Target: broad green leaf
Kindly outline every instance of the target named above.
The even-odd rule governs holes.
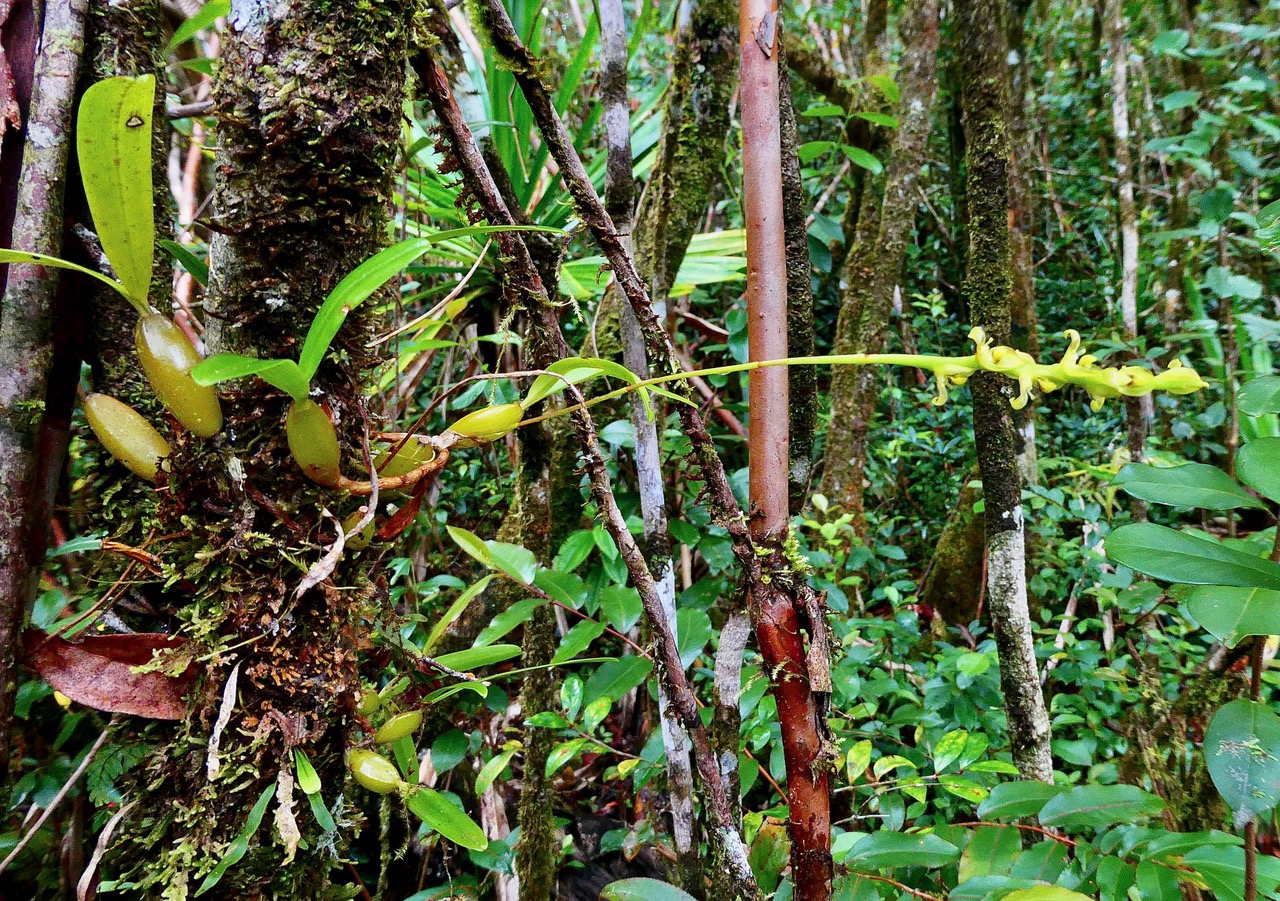
[[[1251,416],[1259,416],[1280,412],[1280,376],[1265,376],[1248,381],[1239,391],[1237,398],[1239,411]]]
[[[532,615],[535,610],[546,602],[538,598],[534,598],[515,603],[494,617],[489,624],[482,630],[473,643],[473,647],[482,647],[493,643],[527,621]]]
[[[1280,635],[1280,591],[1220,586],[1196,586],[1189,594],[1186,602],[1188,611],[1197,623],[1225,645],[1232,647],[1245,637],[1259,635]]]
[[[638,622],[643,611],[643,606],[638,592],[629,587],[613,585],[602,589],[599,594],[601,612],[612,626],[620,632],[627,633]]]
[[[842,117],[846,114],[844,108],[835,104],[820,104],[808,108],[801,113],[802,116],[807,118],[828,117]]]
[[[977,811],[978,816],[983,819],[1017,819],[1038,814],[1047,802],[1063,792],[1065,788],[1036,781],[1016,781],[1001,784],[994,787],[987,798],[979,807]]]
[[[155,239],[152,188],[152,115],[156,86],[153,74],[136,77],[114,77],[92,84],[81,98],[76,127],[78,156],[85,193],[99,241],[126,294],[142,310],[147,309]]]
[[[587,739],[579,738],[562,743],[554,748],[548,756],[545,766],[545,775],[549,778],[567,764],[581,749],[587,743]]]
[[[678,648],[682,664],[686,669],[693,664],[712,637],[714,632],[709,616],[705,611],[687,607],[678,610],[676,626]],[[635,599],[639,602],[638,594]]]
[[[1153,53],[1181,56],[1183,51],[1188,45],[1190,41],[1190,36],[1187,31],[1179,29],[1162,32],[1151,43],[1151,49]]]
[[[1040,810],[1038,817],[1042,826],[1069,828],[1110,826],[1120,823],[1131,823],[1145,816],[1159,813],[1165,806],[1161,799],[1133,785],[1085,785],[1070,789],[1049,800]]]
[[[1019,830],[1011,826],[982,826],[974,829],[971,839],[966,845],[959,861],[959,880],[962,882],[976,877],[1006,873],[1022,850],[1022,842]]]
[[[645,681],[652,669],[652,662],[644,657],[634,656],[626,656],[602,664],[586,682],[584,693],[584,703],[588,705],[599,698],[609,698],[614,702]]]
[[[1243,901],[1244,863],[1244,849],[1239,847],[1206,846],[1187,853],[1183,859],[1183,863],[1192,866],[1203,878],[1219,901]],[[1257,869],[1259,897],[1270,897],[1280,883],[1280,859],[1260,854],[1257,859]]]
[[[851,746],[846,757],[846,774],[850,784],[855,783],[862,778],[870,763],[872,752],[872,743],[868,740],[860,740]]]
[[[1211,540],[1150,523],[1138,523],[1124,526],[1114,532],[1106,541],[1106,553],[1110,560],[1161,580],[1191,584],[1267,588],[1280,591],[1280,566],[1265,559],[1217,543]]]
[[[248,376],[256,376],[288,394],[295,400],[299,401],[308,398],[310,389],[307,380],[292,360],[267,360],[236,354],[224,353],[212,356],[202,361],[191,370],[191,375],[195,383],[206,386]]]
[[[582,653],[590,644],[604,632],[605,628],[604,624],[591,620],[583,620],[570,628],[561,641],[551,662],[556,665],[567,662]]]
[[[1163,468],[1141,463],[1130,463],[1120,470],[1112,484],[1123,489],[1129,494],[1152,503],[1217,510],[1225,510],[1246,507],[1260,508],[1266,506],[1247,492],[1223,470],[1206,464],[1189,463],[1174,467]]]
[[[1236,474],[1239,479],[1272,501],[1280,502],[1280,437],[1261,437],[1248,442],[1239,452],[1236,459]]]
[[[532,552],[521,546],[504,542],[490,540],[485,542],[488,549],[491,565],[507,575],[526,585],[532,585],[538,568],[536,557]]]
[[[799,146],[797,150],[797,154],[799,161],[803,164],[808,164],[818,157],[837,146],[835,142],[829,141],[810,141]]]
[[[435,657],[434,660],[442,665],[455,670],[466,671],[502,662],[517,656],[522,652],[519,646],[508,644],[497,644],[479,648],[472,648]]]
[[[90,276],[111,287],[118,292],[132,303],[133,301],[120,283],[107,277],[101,273],[62,259],[42,254],[6,249],[0,249],[0,263],[29,263],[48,267],[73,271]]]
[[[862,148],[847,144],[840,147],[849,160],[861,168],[879,175],[883,169],[883,165],[875,155]]]
[[[454,843],[473,850],[483,851],[488,849],[488,841],[480,827],[459,807],[447,797],[431,789],[423,787],[417,789],[406,796],[405,801],[407,807],[426,824]]]
[[[463,591],[432,628],[421,650],[425,656],[429,656],[437,643],[449,627],[453,624],[474,598],[482,593],[495,576],[489,573]]]
[[[469,737],[461,730],[456,728],[445,731],[434,740],[431,746],[431,758],[434,768],[440,773],[445,773],[450,771],[465,759],[469,748]]]
[[[941,772],[961,758],[968,743],[969,734],[963,730],[953,730],[944,735],[933,748],[933,756],[935,772]]]
[[[1280,718],[1266,706],[1256,701],[1241,699],[1225,704],[1215,714],[1205,734],[1204,751],[1209,772],[1221,795],[1234,812],[1236,828],[1241,828],[1256,817],[1267,814],[1280,802]]]
[[[1093,901],[1089,896],[1064,888],[1053,886],[1038,886],[1030,888],[1017,890],[1001,896],[1002,901]]]
[[[867,76],[865,80],[875,86],[885,97],[890,103],[895,104],[899,103],[901,99],[900,91],[896,83],[890,76],[881,74]]]
[[[231,4],[229,0],[210,0],[204,6],[177,28],[165,50],[166,54],[171,53],[183,43],[195,36],[198,32],[211,27],[217,19],[229,16]]]
[[[465,528],[447,525],[446,530],[455,543],[464,551],[479,562],[490,568],[495,568],[487,543]]]
[[[969,779],[956,775],[944,775],[939,777],[938,784],[947,792],[972,803],[979,803],[989,795],[987,789]]]
[[[857,842],[843,860],[845,865],[860,870],[877,870],[886,868],[911,866],[930,867],[944,866],[957,860],[960,855],[959,848],[931,833],[909,834],[887,831],[881,831],[867,836]]]
[[[888,128],[899,128],[899,121],[894,117],[887,114],[876,112],[857,112],[854,117]]]
[[[216,867],[205,878],[195,892],[195,896],[199,896],[215,886],[230,868],[240,861],[247,853],[250,841],[260,826],[268,805],[275,793],[276,785],[273,781],[262,793],[249,814],[244,826],[241,831],[228,847],[226,852]]]
[[[611,883],[601,890],[600,897],[606,901],[694,901],[693,896],[678,887],[650,878],[641,877],[621,880]]]

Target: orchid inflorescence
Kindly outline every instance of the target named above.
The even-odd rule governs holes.
[[[1059,363],[1040,364],[1026,352],[1002,345],[994,346],[982,328],[974,327],[968,336],[976,345],[974,354],[964,357],[905,354],[855,354],[839,357],[840,361],[855,365],[883,364],[911,366],[932,371],[939,390],[932,403],[940,406],[948,400],[948,386],[963,386],[976,372],[987,371],[999,373],[1017,381],[1020,393],[1009,402],[1014,409],[1022,409],[1029,401],[1033,387],[1046,394],[1068,385],[1080,385],[1092,396],[1090,407],[1097,412],[1107,398],[1145,396],[1159,389],[1181,395],[1195,392],[1208,386],[1196,371],[1175,358],[1164,372],[1157,374],[1139,366],[1098,367],[1096,355],[1081,353],[1081,337],[1076,330],[1063,332],[1070,343]]]

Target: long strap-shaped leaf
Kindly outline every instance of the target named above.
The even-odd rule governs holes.
[[[152,110],[155,94],[155,77],[147,75],[135,78],[115,77],[95,83],[83,95],[77,121],[77,150],[86,196],[101,245],[129,299],[145,311],[151,278],[154,235],[151,160]]]

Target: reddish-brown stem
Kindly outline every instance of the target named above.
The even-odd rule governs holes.
[[[743,205],[746,224],[748,343],[751,360],[779,359],[788,356],[788,296],[779,98],[777,0],[740,0],[741,49],[740,98],[743,135]],[[823,763],[822,716],[812,688],[796,595],[760,581],[749,586],[750,609],[759,647],[772,680],[781,730],[789,795],[792,879],[798,901],[823,901],[830,897],[832,877],[829,777]],[[777,563],[783,563],[782,546],[788,532],[789,494],[789,393],[786,367],[753,370],[749,376],[750,534],[760,547],[770,548]],[[813,640],[824,641],[820,628]]]

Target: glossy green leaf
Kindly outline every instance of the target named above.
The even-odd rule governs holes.
[[[1188,612],[1203,628],[1228,647],[1233,647],[1244,637],[1258,635],[1280,635],[1280,591],[1221,586],[1197,586],[1189,593],[1186,603]]]
[[[483,795],[496,780],[514,757],[516,750],[510,749],[492,757],[481,769],[476,776],[475,791],[477,795]]]
[[[643,683],[652,669],[652,661],[638,656],[627,656],[603,663],[586,682],[584,693],[584,703],[588,705],[600,698],[608,698],[615,701],[623,697],[627,692]]]
[[[529,620],[535,610],[547,602],[538,598],[522,600],[512,605],[494,617],[489,624],[482,630],[473,643],[473,647],[482,647],[493,643]]]
[[[554,748],[548,756],[545,766],[545,776],[550,777],[570,762],[587,742],[586,739],[579,738],[562,743]]]
[[[639,877],[615,881],[600,891],[600,897],[606,901],[694,901],[693,896],[678,887],[650,878]]]
[[[1240,480],[1270,500],[1280,502],[1280,437],[1260,437],[1250,441],[1238,452],[1236,459],[1236,474]]]
[[[932,750],[935,771],[940,773],[961,758],[968,743],[969,734],[963,730],[953,730],[942,736]]]
[[[1064,791],[1063,787],[1035,781],[1017,781],[999,784],[993,788],[987,798],[978,808],[977,815],[984,820],[1005,819],[1017,819],[1038,814],[1046,803]]]
[[[1239,847],[1206,846],[1189,852],[1183,857],[1183,863],[1192,866],[1203,878],[1219,901],[1243,901],[1244,867],[1244,849]],[[1258,897],[1271,897],[1280,884],[1280,859],[1260,854],[1257,859]]]
[[[1123,823],[1131,823],[1143,817],[1159,813],[1165,806],[1161,799],[1132,785],[1083,785],[1068,790],[1051,799],[1041,808],[1038,817],[1042,826],[1063,828],[1102,827]]]
[[[1280,412],[1280,376],[1266,376],[1248,381],[1239,391],[1237,397],[1238,410],[1250,416],[1259,416]]]
[[[171,53],[178,47],[201,31],[211,27],[217,19],[229,16],[231,5],[230,0],[210,0],[176,29],[166,49],[166,54]]]
[[[435,657],[435,661],[451,669],[462,671],[467,671],[505,661],[519,655],[521,651],[519,646],[508,644],[496,644],[478,648],[472,648]]]
[[[1166,468],[1131,462],[1122,469],[1111,483],[1129,494],[1152,503],[1217,510],[1225,510],[1246,507],[1260,508],[1266,506],[1247,492],[1223,470],[1206,464],[1192,463]]]
[[[495,568],[487,544],[475,534],[464,528],[447,525],[446,530],[455,543],[464,551],[479,562],[490,568]]]
[[[191,376],[196,383],[205,386],[248,376],[256,376],[288,394],[296,401],[308,399],[310,388],[307,380],[293,360],[267,360],[236,354],[224,353],[212,356],[202,361],[191,370]]]
[[[426,787],[416,789],[405,797],[406,806],[425,823],[447,839],[463,847],[479,851],[488,849],[488,841],[483,831],[467,814],[447,797]]]
[[[860,147],[845,144],[841,145],[841,149],[849,160],[856,165],[874,174],[880,174],[883,170],[883,164],[875,155]]]
[[[1002,901],[1093,901],[1089,896],[1064,888],[1053,886],[1038,886],[1030,888],[1016,890],[1002,896]]]
[[[578,384],[598,376],[611,376],[620,379],[627,384],[634,384],[641,379],[620,364],[608,360],[595,358],[574,357],[557,361],[547,367],[548,374],[540,375],[535,379],[521,404],[526,408],[541,400],[565,390],[569,384]]]
[[[300,748],[294,750],[294,755],[298,786],[305,794],[315,794],[321,790],[321,783],[317,773],[304,751]]]
[[[956,846],[930,833],[909,834],[887,831],[882,831],[868,835],[857,842],[843,860],[845,865],[860,870],[876,870],[895,867],[915,866],[932,868],[952,863],[960,857],[960,851]]]
[[[77,117],[77,153],[86,197],[100,244],[128,297],[144,311],[148,304],[155,238],[154,233],[152,185],[152,114],[156,88],[154,75],[115,77],[94,83],[83,94]]]
[[[44,254],[32,253],[7,249],[0,249],[0,263],[29,263],[54,268],[73,271],[90,276],[111,287],[127,299],[133,301],[120,283],[96,271],[77,264]]]
[[[526,585],[532,585],[538,568],[537,559],[531,551],[519,545],[490,540],[485,542],[488,549],[491,565],[512,578]]]
[[[567,662],[582,653],[597,638],[605,632],[604,624],[591,620],[583,620],[572,626],[562,639],[551,662],[556,665]]]
[[[1240,699],[1224,705],[1215,714],[1205,734],[1204,751],[1208,768],[1215,785],[1234,813],[1237,828],[1241,828],[1256,817],[1268,813],[1280,802],[1280,717],[1263,704],[1252,700]]]
[[[167,252],[182,265],[185,270],[202,286],[207,287],[209,279],[209,271],[207,262],[201,257],[192,252],[189,247],[170,240],[161,240],[158,245]]]
[[[1202,585],[1225,585],[1241,587],[1257,587],[1280,590],[1280,566],[1267,560],[1195,535],[1150,523],[1138,523],[1124,526],[1114,532],[1106,541],[1106,554],[1111,561],[1161,580]]]
[[[422,654],[429,656],[437,643],[447,630],[478,595],[483,592],[495,576],[490,574],[483,577],[472,585],[465,589],[434,625],[427,638],[422,648]]]
[[[971,838],[965,846],[959,862],[959,880],[963,882],[976,877],[1006,873],[1022,850],[1021,832],[1013,826],[982,826],[974,829]]]

